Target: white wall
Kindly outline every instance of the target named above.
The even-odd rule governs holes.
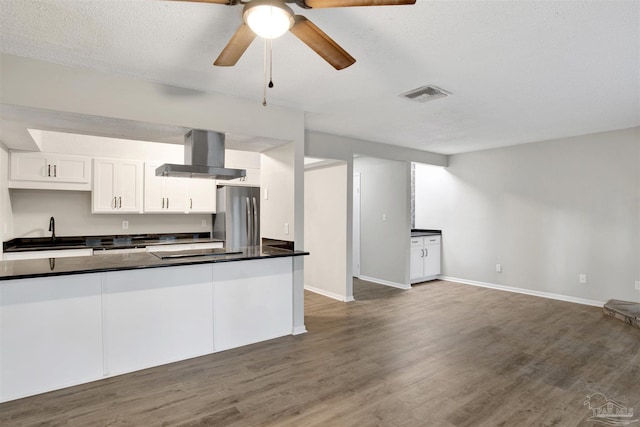
[[[262,194],[261,207],[261,237],[291,241],[294,240],[295,215],[294,206],[294,144],[291,143],[262,152],[261,165],[261,190]]]
[[[346,239],[347,221],[347,167],[345,163],[337,165],[305,170],[305,218],[304,222],[305,242],[305,250],[310,253],[305,262],[304,278],[305,288],[324,295],[343,301],[353,300],[352,278],[347,275],[347,243]]]
[[[354,158],[353,172],[361,174],[361,278],[403,288],[410,287],[408,274],[409,268],[410,210],[410,163],[406,162],[363,157]]]
[[[14,237],[41,237],[50,236],[48,229],[49,220],[51,216],[55,217],[56,225],[56,235],[61,236],[162,233],[193,232],[211,232],[212,215],[203,214],[196,215],[190,214],[133,214],[129,215],[115,214],[91,214],[91,192],[73,191],[56,191],[11,189],[10,193],[13,211]],[[126,231],[122,229],[122,220],[129,221],[129,227]],[[206,220],[206,228],[201,225],[201,220]]]
[[[0,142],[0,253],[2,253],[2,242],[13,239],[13,217],[9,192],[7,188],[8,182],[8,165],[9,167],[8,151],[6,147]]]
[[[443,229],[443,275],[451,277],[599,301],[615,298],[632,301],[640,301],[640,293],[634,290],[634,280],[640,280],[640,128],[629,129],[451,156],[448,169],[422,165],[416,167],[416,227]],[[587,274],[588,284],[577,283],[579,273]],[[502,264],[503,273],[496,273],[496,263]]]

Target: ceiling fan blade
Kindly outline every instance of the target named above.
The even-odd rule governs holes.
[[[305,17],[297,14],[294,18],[295,22],[290,31],[304,43],[312,49],[330,64],[337,70],[344,69],[357,61],[325,33]]]
[[[219,66],[232,66],[236,64],[239,59],[257,35],[243,22],[213,64]]]
[[[238,2],[237,1],[229,0],[169,0],[172,1],[195,2],[209,3],[216,4],[223,4],[234,5]]]
[[[304,0],[306,5],[311,8],[326,8],[345,7],[368,6],[399,5],[410,5],[415,4],[416,0]]]

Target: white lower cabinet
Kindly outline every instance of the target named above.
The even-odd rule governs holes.
[[[93,249],[89,248],[82,248],[78,249],[63,249],[53,250],[33,251],[11,252],[5,252],[2,256],[3,260],[37,259],[50,258],[61,258],[72,257],[89,256],[93,255]]]
[[[0,282],[0,401],[5,401],[61,388],[98,379],[103,376],[103,360],[101,282],[101,274],[86,274],[15,280]]]
[[[105,301],[107,312],[105,321],[106,351],[106,368],[109,375],[120,374],[189,358],[213,352],[212,264],[115,272],[107,274]]]
[[[413,283],[434,279],[441,273],[441,236],[428,236],[412,237],[410,242],[411,246],[410,253],[410,281]]]
[[[292,294],[292,257],[264,260],[257,260],[250,263],[242,262],[219,263],[214,266],[214,349],[219,351],[291,334],[293,321]],[[256,280],[257,273],[261,276],[261,280]]]

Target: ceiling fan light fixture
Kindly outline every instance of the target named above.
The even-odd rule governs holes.
[[[268,39],[273,39],[281,36],[289,30],[294,25],[293,11],[282,2],[275,0],[252,0],[244,6],[243,17],[245,22],[256,35]]]

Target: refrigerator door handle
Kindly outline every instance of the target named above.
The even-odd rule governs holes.
[[[246,226],[247,240],[247,246],[251,246],[251,238],[252,234],[251,225],[252,225],[251,220],[251,206],[249,197],[246,197],[246,220],[247,228]]]
[[[258,213],[256,197],[253,197],[252,202],[253,200],[253,245],[257,245],[259,244],[258,239],[259,239],[258,234]]]

